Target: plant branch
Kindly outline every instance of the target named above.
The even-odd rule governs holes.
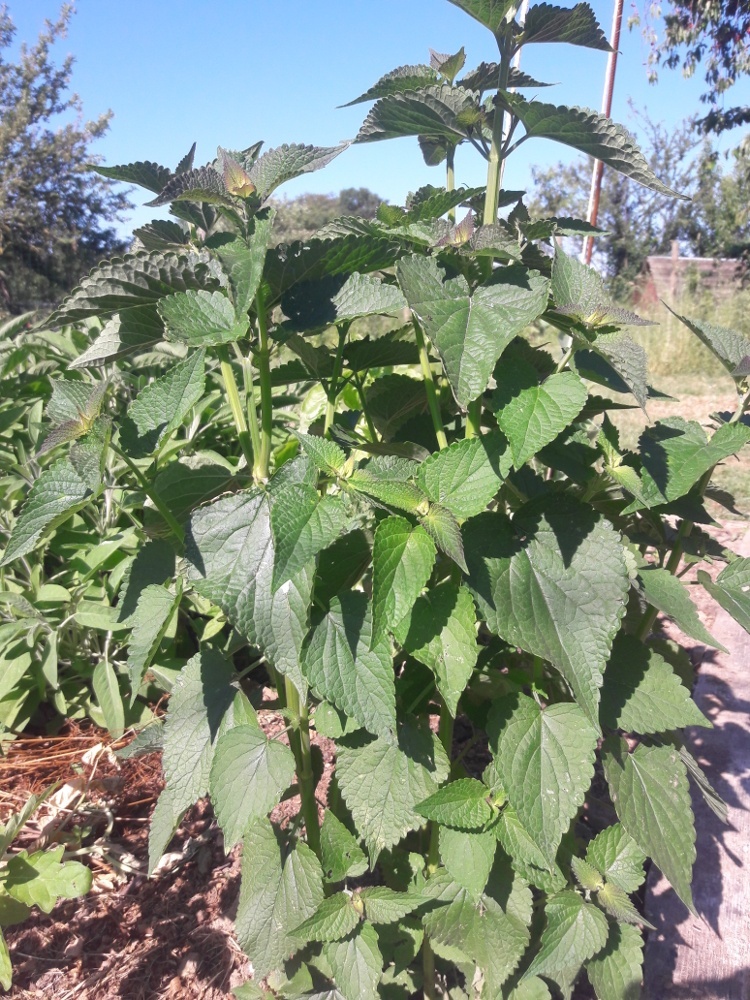
[[[229,355],[227,346],[221,346],[217,352],[220,362],[222,376],[224,383],[226,395],[237,431],[238,439],[249,469],[253,468],[253,450],[244,411]]]
[[[301,803],[301,813],[305,823],[308,844],[319,859],[321,854],[319,820],[315,792],[310,740],[308,708],[306,702],[301,701],[298,690],[288,677],[284,679],[284,686],[287,709],[291,717],[292,729],[290,733],[290,744],[295,756]]]
[[[260,447],[253,470],[256,481],[267,481],[269,474],[273,420],[273,405],[270,366],[270,350],[268,338],[267,317],[262,292],[259,290],[256,296],[256,301],[259,336],[259,347],[257,355],[261,397],[261,424]]]
[[[141,471],[129,457],[116,445],[112,443],[111,446],[113,450],[124,462],[137,479],[140,487],[161,515],[180,544],[184,543],[184,531],[159,495],[153,489],[151,485]]]
[[[418,348],[424,383],[430,412],[437,440],[440,450],[447,448],[448,444],[441,414],[434,380],[424,337],[421,327],[417,319],[413,316],[413,323],[416,341]]]
[[[334,422],[336,401],[339,391],[339,384],[343,363],[343,354],[349,327],[348,323],[341,325],[338,329],[338,346],[334,361],[333,369],[329,385],[327,406],[326,410],[323,436],[326,437],[330,428]]]

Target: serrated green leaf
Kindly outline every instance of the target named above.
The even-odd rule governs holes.
[[[573,891],[563,891],[550,898],[545,909],[547,924],[543,933],[539,950],[524,976],[541,975],[551,977],[572,967],[578,968],[606,945],[608,934],[608,925],[606,917],[597,907],[584,901],[578,893]]]
[[[172,594],[165,587],[158,585],[150,585],[141,590],[136,608],[128,623],[133,629],[129,642],[127,663],[131,689],[131,705],[137,696],[144,675],[156,653],[179,603],[180,594]]]
[[[106,658],[99,661],[94,670],[92,677],[92,686],[99,706],[104,716],[106,726],[113,739],[121,737],[125,727],[125,710],[119,686],[118,678],[111,663]]]
[[[465,889],[454,883],[448,886],[442,898],[449,902],[428,912],[422,920],[428,937],[442,945],[457,949],[477,964],[484,974],[485,986],[491,996],[497,996],[501,987],[517,966],[529,940],[529,933],[524,922],[512,913],[509,899],[506,911],[494,897],[486,893],[478,901]]]
[[[179,524],[183,524],[192,510],[222,494],[237,488],[237,480],[233,470],[218,462],[216,454],[199,452],[168,464],[153,480],[153,488]],[[156,508],[147,507],[144,515],[149,534],[167,533],[168,528]]]
[[[333,942],[338,941],[350,934],[359,922],[360,916],[354,905],[352,894],[345,892],[339,892],[324,899],[318,907],[314,914],[293,931],[294,936],[306,942],[310,941]]]
[[[484,891],[492,868],[497,845],[497,840],[492,832],[469,831],[456,829],[441,825],[439,829],[439,850],[441,859],[449,874],[477,900]]]
[[[366,467],[357,471],[347,482],[347,486],[375,501],[385,505],[413,513],[426,501],[426,497],[418,487],[411,483],[398,480],[388,480],[372,474]]]
[[[290,677],[302,691],[305,685],[300,668],[302,644],[308,630],[308,616],[314,572],[314,562],[307,566],[275,594],[271,588],[275,555],[270,519],[271,495],[258,490],[250,490],[225,497],[195,511],[188,522],[185,557],[188,580],[198,592],[218,605],[238,631],[263,650],[266,657],[279,672]]]
[[[267,151],[256,160],[249,172],[250,179],[255,184],[258,197],[265,199],[278,187],[285,182],[303,174],[315,171],[327,165],[348,147],[348,141],[332,147],[319,147],[301,144],[285,144]]]
[[[392,631],[400,645],[416,659],[428,666],[435,674],[437,686],[451,714],[455,716],[460,697],[472,674],[479,654],[476,631],[476,616],[473,601],[468,590],[450,581],[444,581],[430,589],[416,600],[413,608]]]
[[[436,84],[416,90],[392,92],[378,100],[365,119],[354,142],[369,142],[408,136],[426,136],[445,139],[452,143],[461,142],[469,133],[470,127],[465,124],[467,114],[477,113],[478,109],[475,93],[447,84]]]
[[[438,83],[437,73],[432,67],[425,65],[404,65],[393,70],[383,76],[370,88],[360,96],[341,107],[348,107],[360,103],[376,100],[391,94],[420,89]]]
[[[323,900],[323,889],[319,862],[309,847],[300,840],[291,848],[283,843],[267,819],[261,819],[251,826],[244,837],[240,893],[235,929],[238,941],[252,962],[255,976],[260,979],[279,967],[303,942],[293,934],[293,929],[313,914]]]
[[[571,857],[571,868],[580,887],[589,892],[598,890],[604,887],[604,880],[601,873],[592,865],[577,856]]]
[[[98,492],[102,485],[102,480],[105,462],[110,441],[112,424],[108,417],[103,416],[96,418],[87,433],[77,439],[70,449],[68,455],[70,463],[78,474],[93,492]]]
[[[331,599],[329,611],[315,625],[304,652],[304,673],[310,685],[319,696],[327,699],[371,732],[380,735],[389,734],[396,726],[396,710],[394,675],[389,643],[386,639],[374,640],[372,632],[372,613],[366,595],[358,591],[349,591]]]
[[[750,632],[750,558],[738,558],[725,567],[713,582],[705,571],[698,570],[698,581],[727,613],[748,632]]]
[[[419,357],[416,345],[413,341],[405,340],[401,331],[395,331],[373,340],[368,337],[347,343],[344,354],[344,367],[353,372],[361,372],[374,368],[401,365],[415,365],[419,363]]]
[[[656,651],[650,649],[633,636],[621,633],[616,637],[605,673],[600,706],[600,719],[603,727],[643,734],[664,732],[686,726],[711,726],[710,722],[699,709],[673,669]]]
[[[299,441],[303,451],[316,467],[327,474],[336,475],[341,472],[347,460],[345,452],[334,442],[317,436],[296,432],[296,436]]]
[[[427,396],[423,382],[404,374],[389,374],[376,379],[365,391],[365,396],[368,414],[378,432],[386,442],[393,438],[397,430],[410,419],[421,413],[426,413],[428,408]]]
[[[456,6],[462,9],[494,33],[498,32],[507,20],[512,11],[514,14],[517,6],[515,0],[449,0]]]
[[[540,847],[548,863],[553,862],[562,837],[583,800],[593,777],[593,765],[598,733],[577,705],[568,703],[553,704],[544,709],[524,694],[500,699],[493,704],[488,723],[491,745],[502,774],[507,776],[505,787],[510,802],[527,832]]]
[[[153,220],[146,225],[133,230],[133,235],[140,243],[145,251],[175,251],[189,243],[189,233],[178,223],[168,220]]]
[[[92,170],[105,177],[130,184],[136,184],[158,194],[165,186],[172,177],[172,171],[151,161],[140,161],[129,164],[108,167],[94,164]]]
[[[696,421],[687,421],[680,417],[671,417],[645,429],[639,443],[643,469],[641,474],[644,491],[650,506],[656,506],[679,498],[687,494],[706,472],[719,462],[737,453],[750,439],[750,427],[740,424],[723,424],[708,440],[702,427]],[[639,509],[641,504],[633,503],[623,513]]]
[[[270,242],[273,219],[273,212],[264,217],[256,215],[253,233],[247,240],[238,237],[217,247],[216,253],[228,275],[237,317],[242,317],[252,306],[262,277],[267,248]]]
[[[373,586],[372,643],[376,644],[409,613],[429,578],[435,562],[436,548],[431,538],[421,526],[414,526],[407,520],[398,516],[390,516],[379,523],[374,535],[373,554]]]
[[[160,793],[151,816],[148,845],[148,873],[152,875],[187,810],[187,806],[179,808],[169,787],[165,787]]]
[[[233,207],[234,203],[228,193],[223,178],[211,165],[198,168],[185,170],[171,177],[156,198],[145,204],[151,207],[158,207],[172,202],[191,201]]]
[[[633,839],[626,832],[621,824],[617,823],[604,830],[591,841],[587,848],[586,859],[592,865],[611,883],[617,886],[627,893],[635,892],[645,879],[644,864],[646,857]]]
[[[182,669],[172,689],[164,732],[163,769],[170,795],[172,814],[179,814],[208,793],[211,765],[220,726],[233,701],[236,691],[231,685],[233,670],[221,654],[210,648],[192,657]]]
[[[47,321],[51,326],[59,326],[93,316],[101,318],[133,307],[153,305],[166,296],[191,289],[217,290],[227,282],[218,262],[205,250],[181,253],[140,251],[104,262],[92,270],[70,294]]]
[[[9,540],[1,561],[0,566],[6,565],[14,560],[31,552],[42,537],[65,521],[75,512],[81,509],[92,495],[90,487],[78,474],[68,459],[59,460],[41,473],[29,492],[25,502],[13,526]]]
[[[456,442],[445,449],[436,453],[418,466],[416,482],[432,502],[439,504],[451,511],[458,518],[463,519],[471,517],[483,511],[494,497],[510,469],[507,443],[499,434],[495,433]]]
[[[92,883],[91,870],[77,861],[61,861],[64,851],[63,844],[52,848],[31,853],[22,850],[6,860],[3,884],[5,890],[12,898],[27,906],[37,905],[44,913],[50,913],[59,898],[75,898],[88,892]]]
[[[703,342],[722,363],[730,374],[750,355],[750,340],[737,331],[713,324],[706,321],[689,318],[679,314],[672,309],[665,303],[666,307]]]
[[[692,895],[690,885],[695,853],[695,829],[686,768],[675,747],[642,744],[630,755],[624,742],[611,739],[605,742],[604,769],[617,815],[625,830],[645,853],[652,858],[688,908],[693,909]]]
[[[348,279],[332,300],[335,307],[337,320],[352,320],[358,317],[396,313],[407,307],[407,303],[397,285],[387,284],[373,276],[355,272]]]
[[[331,811],[326,809],[320,833],[323,875],[326,882],[338,882],[348,877],[355,878],[368,870],[366,857],[353,835],[349,831],[335,816]]]
[[[192,408],[202,397],[205,387],[205,350],[198,350],[174,366],[164,375],[147,385],[130,405],[121,428],[121,437],[125,448],[133,457],[141,457],[152,453],[167,435],[178,428]]]
[[[165,324],[165,339],[195,347],[215,346],[238,341],[248,334],[248,323],[246,317],[236,315],[233,304],[226,295],[218,291],[191,290],[179,292],[160,300],[157,311]]]
[[[270,288],[274,298],[280,297],[287,289],[300,282],[311,282],[322,278],[359,272],[364,273],[391,267],[402,251],[398,242],[385,237],[379,238],[369,234],[351,234],[325,239],[315,237],[309,240],[295,242],[290,245],[281,244],[267,253],[264,277]]]
[[[162,340],[164,335],[163,325],[154,304],[123,309],[107,321],[93,344],[76,359],[69,364],[70,369],[101,366],[110,360],[115,360],[142,351],[148,351]]]
[[[175,567],[175,559],[174,550],[168,542],[160,539],[150,539],[137,550],[135,556],[123,575],[119,596],[118,620],[123,623],[135,612],[140,595],[145,588],[151,585],[162,585],[174,577]]]
[[[481,782],[472,778],[464,778],[452,781],[424,801],[418,804],[416,808],[419,813],[426,818],[441,824],[461,830],[480,830],[492,819],[493,813],[487,800],[491,791]]]
[[[272,589],[275,593],[280,587],[298,574],[323,549],[334,542],[348,523],[349,517],[341,499],[336,496],[320,496],[313,487],[299,484],[290,486],[279,492],[271,511],[271,527],[273,532],[275,553]]]
[[[209,785],[211,798],[228,850],[242,838],[250,823],[269,813],[279,802],[283,793],[293,780],[295,769],[294,757],[288,747],[275,740],[269,740],[258,726],[241,725],[233,728],[219,737],[214,750]]]
[[[431,185],[425,185],[408,198],[406,207],[408,220],[415,222],[432,220],[438,218],[457,206],[483,193],[485,189],[481,187],[464,188],[460,187],[450,190],[435,187]]]
[[[618,886],[608,883],[598,890],[596,898],[599,904],[611,917],[620,922],[635,925],[642,925],[655,929],[637,910],[627,893]]]
[[[465,558],[463,541],[461,530],[455,517],[451,511],[439,504],[432,504],[426,514],[420,518],[420,522],[441,551],[447,555],[467,574],[468,568]]]
[[[410,721],[399,725],[395,737],[381,737],[375,740],[356,733],[338,746],[337,777],[343,797],[352,815],[358,831],[366,841],[372,866],[382,850],[396,844],[408,831],[421,828],[425,821],[416,811],[415,806],[431,795],[447,776],[447,758],[437,737]]]
[[[545,311],[548,294],[548,281],[537,273],[514,267],[497,269],[490,283],[480,286],[472,295],[467,280],[462,276],[448,279],[434,258],[412,256],[399,261],[397,272],[400,285],[412,310],[421,322],[427,335],[439,352],[459,406],[465,407],[485,390],[498,358],[514,337]]]
[[[52,380],[52,394],[45,411],[46,416],[55,424],[61,424],[70,421],[81,421],[86,427],[100,411],[103,397],[108,385],[108,381],[92,382],[60,378]]]
[[[515,468],[519,468],[545,446],[553,441],[580,413],[587,399],[587,390],[581,379],[573,372],[563,372],[551,375],[540,384],[538,374],[532,365],[520,359],[510,359],[500,365],[496,374],[497,388],[493,394],[492,404],[501,430],[509,442]]]
[[[611,52],[611,48],[594,14],[588,3],[577,3],[572,9],[562,8],[545,2],[531,6],[527,13],[523,28],[522,44],[556,42],[562,42]]]
[[[508,803],[501,812],[497,822],[493,825],[492,830],[511,860],[512,866],[525,880],[549,893],[558,891],[566,885],[567,880],[557,864],[550,865],[541,850],[525,830],[512,806]]]
[[[698,611],[685,585],[676,577],[667,570],[657,567],[646,567],[639,570],[638,581],[643,594],[647,602],[672,619],[681,631],[699,641],[723,651],[728,652],[706,629],[699,618]]]
[[[463,527],[467,561],[470,570],[468,583],[487,626],[503,639],[551,662],[560,671],[591,721],[598,722],[598,701],[602,675],[625,605],[629,582],[621,541],[610,524],[590,508],[560,494],[528,504],[518,511],[512,521],[500,512],[481,514]]]
[[[592,346],[593,351],[605,360],[624,382],[641,406],[645,407],[649,392],[647,381],[647,357],[643,347],[628,337],[621,334],[599,334]]]
[[[642,935],[636,927],[614,923],[610,925],[608,940],[605,949],[588,962],[586,972],[599,1000],[635,1000],[640,994],[642,977],[643,947]]]
[[[504,100],[523,125],[528,137],[543,137],[568,145],[603,162],[618,172],[657,192],[673,197],[683,197],[662,183],[652,171],[642,153],[626,129],[600,113],[587,109],[559,106],[537,101],[529,102],[517,94],[504,94]]]
[[[452,84],[456,76],[464,66],[466,57],[463,45],[456,54],[442,54],[430,49],[430,64],[440,75]]]
[[[525,979],[512,989],[507,995],[503,994],[504,1000],[551,1000],[552,996],[547,985],[540,979],[535,976],[529,979]]]
[[[366,918],[372,923],[380,925],[390,924],[399,921],[422,904],[424,900],[418,895],[413,895],[407,892],[399,892],[383,886],[363,888],[359,892],[359,897],[364,904]]]
[[[329,964],[338,990],[345,1000],[377,1000],[378,993],[377,988],[383,968],[383,958],[379,947],[377,933],[371,924],[363,922],[356,931],[343,941],[327,944],[323,950],[323,955]]]

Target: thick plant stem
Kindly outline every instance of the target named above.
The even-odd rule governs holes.
[[[427,935],[424,936],[422,949],[423,955],[423,995],[426,1000],[435,1000],[436,995],[435,978],[435,966],[434,955]],[[438,736],[450,762],[452,748],[454,720],[441,698],[441,706]],[[436,872],[440,864],[439,843],[439,823],[429,823],[429,847],[427,857],[426,873],[428,877]]]
[[[465,429],[465,438],[470,439],[480,436],[481,432],[481,414],[482,402],[481,397],[468,405]]]
[[[260,450],[256,457],[253,471],[256,481],[265,482],[269,476],[273,419],[273,405],[270,366],[270,352],[265,305],[262,294],[258,292],[256,301],[259,335],[259,348],[256,356],[259,375],[261,398]]]
[[[146,478],[131,459],[116,445],[110,445],[116,454],[122,459],[138,481],[140,487],[166,522],[173,534],[181,545],[184,541],[184,530],[166,506],[158,493],[154,491]]]
[[[413,320],[416,341],[418,348],[424,384],[433,425],[440,450],[447,448],[448,444],[440,410],[435,384],[430,364],[424,336],[416,316]]]
[[[308,710],[306,702],[302,702],[296,687],[289,679],[285,678],[286,707],[290,714],[293,728],[290,737],[290,743],[295,757],[301,802],[301,811],[305,823],[308,844],[319,859],[321,854],[319,822],[312,765]]]
[[[254,455],[259,454],[261,446],[260,441],[260,434],[254,395],[254,387],[251,360],[243,355],[235,343],[236,354],[242,366],[244,388],[246,400],[247,420]]]
[[[361,404],[363,417],[365,421],[370,442],[375,443],[378,439],[378,435],[368,411],[367,406],[367,402],[364,389],[364,385],[362,380],[358,373],[353,373],[353,380],[356,387]]]
[[[678,530],[674,545],[664,568],[672,575],[677,573],[684,551],[685,542],[692,532],[695,523],[691,520],[683,519]],[[649,605],[636,632],[637,638],[644,642],[648,637],[658,616],[658,609]],[[730,424],[739,422],[750,402],[750,391],[739,398],[738,406],[729,422]],[[715,465],[703,475],[698,484],[697,495],[701,498],[710,482],[715,469]]]
[[[348,324],[343,324],[338,330],[339,341],[334,361],[333,371],[330,379],[328,397],[324,426],[324,436],[327,436],[328,432],[334,421],[336,402],[338,394],[338,383],[340,378],[343,365],[343,355],[348,329]]]
[[[226,394],[237,432],[239,442],[249,469],[253,468],[253,451],[244,411],[228,352],[228,348],[225,346],[218,349],[222,376]]]
[[[449,144],[447,149],[446,168],[446,190],[451,191],[455,190],[455,146]],[[448,215],[450,221],[454,224],[456,223],[456,208],[454,207],[449,210]]]

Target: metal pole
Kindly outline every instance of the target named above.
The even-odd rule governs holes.
[[[615,0],[610,43],[612,50],[608,56],[601,113],[607,117],[611,116],[612,100],[616,70],[624,0]],[[590,191],[587,219],[590,224],[596,225],[599,207],[603,170],[604,163],[600,160],[595,160]],[[593,237],[589,236],[584,239],[581,259],[586,265],[590,265],[593,248]]]

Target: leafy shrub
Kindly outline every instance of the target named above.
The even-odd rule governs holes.
[[[673,418],[648,428],[636,453],[622,449],[597,387],[628,392],[644,407],[651,395],[644,351],[621,330],[642,321],[609,303],[598,275],[561,251],[556,234],[591,231],[580,219],[530,219],[519,193],[501,190],[502,160],[527,137],[546,137],[588,151],[646,186],[661,187],[625,130],[596,114],[527,100],[507,88],[534,84],[510,66],[520,45],[554,41],[608,48],[589,7],[532,7],[522,29],[508,0],[455,0],[495,36],[500,60],[462,76],[464,51],[389,73],[359,99],[374,102],[356,142],[415,134],[429,163],[446,163],[446,187],[424,186],[401,208],[382,205],[375,220],[343,216],[304,242],[274,245],[271,196],[285,180],[326,164],[346,147],[283,146],[261,154],[260,143],[196,169],[191,152],[174,171],[146,162],[101,169],[107,176],[143,185],[177,218],[138,229],[139,249],[94,269],[51,318],[53,327],[100,321],[102,333],[75,363],[91,380],[58,379],[46,413],[54,426],[44,444],[58,456],[38,476],[15,522],[2,563],[15,573],[53,530],[64,534],[86,511],[117,510],[114,527],[132,524],[136,554],[99,602],[113,602],[128,666],[108,659],[98,703],[137,703],[167,654],[181,659],[163,729],[144,731],[149,747],[161,740],[166,785],[154,813],[149,843],[153,867],[189,806],[208,792],[228,846],[244,842],[237,933],[257,977],[236,995],[273,995],[360,998],[435,995],[531,998],[570,993],[582,968],[601,999],[631,997],[641,978],[642,920],[632,901],[650,856],[689,907],[695,837],[689,778],[720,813],[723,806],[679,736],[683,726],[709,725],[690,697],[684,654],[651,634],[659,610],[700,641],[714,645],[676,571],[683,553],[704,554],[712,469],[747,443],[748,342],[729,330],[692,324],[737,382],[735,413],[718,415],[710,439],[699,424]],[[749,561],[709,550],[729,562],[716,581],[700,580],[746,626]],[[454,189],[454,151],[469,142],[489,161],[487,189]],[[262,727],[262,686],[271,683],[287,723],[288,741],[268,738]],[[310,729],[335,743],[336,765],[320,824],[320,762]],[[540,318],[570,338],[561,359],[524,338]],[[268,819],[279,801],[298,794],[299,815],[284,828]],[[162,374],[143,385],[139,360],[172,351]],[[385,333],[361,335],[372,316],[391,318]],[[445,217],[463,203],[470,211],[460,223]],[[22,594],[23,574],[5,583]]]

